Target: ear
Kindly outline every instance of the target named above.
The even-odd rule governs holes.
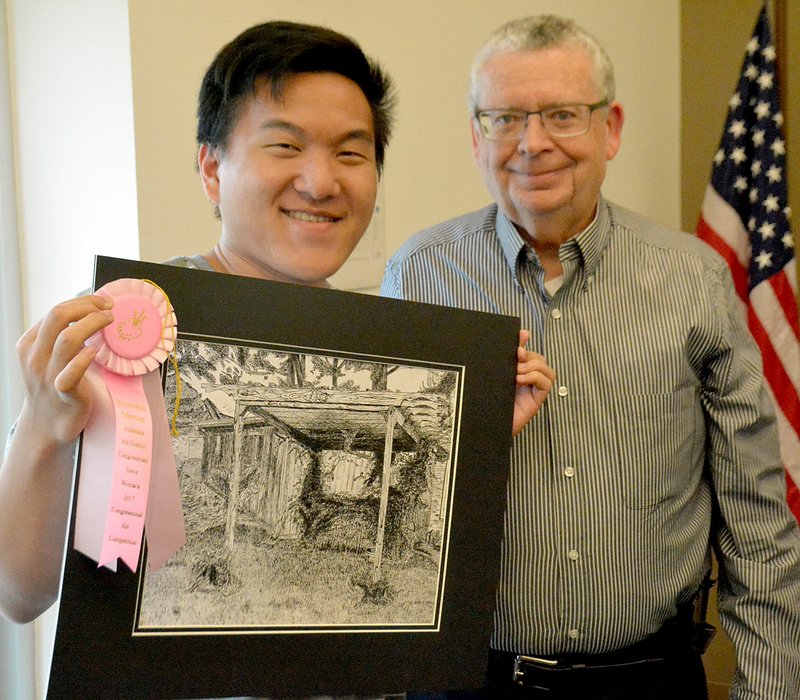
[[[198,151],[198,170],[201,177],[203,189],[207,197],[213,204],[218,205],[220,200],[219,193],[220,187],[218,174],[220,163],[220,158],[218,149],[204,143],[200,147]]]
[[[607,135],[606,146],[606,154],[607,160],[612,160],[619,150],[621,143],[621,134],[624,121],[624,112],[620,103],[615,101],[609,105],[606,120]]]
[[[480,126],[474,116],[470,118],[470,125],[472,141],[472,145],[473,157],[476,163],[480,165],[479,155],[480,147],[480,138],[481,136],[479,130]]]

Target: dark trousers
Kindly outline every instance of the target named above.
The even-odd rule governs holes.
[[[408,694],[408,700],[605,700],[707,700],[707,687],[701,654],[688,643],[670,638],[666,643],[661,639],[607,655],[568,658],[554,668],[525,663],[520,670],[522,674],[515,680],[514,653],[491,651],[485,687],[480,689]]]

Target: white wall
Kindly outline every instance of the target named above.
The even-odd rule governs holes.
[[[31,324],[55,303],[91,286],[93,255],[98,253],[128,257],[139,256],[129,32],[126,0],[8,0],[16,134],[18,203],[26,326]]]
[[[396,131],[388,152],[384,181],[386,249],[392,253],[408,235],[423,227],[485,204],[489,200],[472,160],[466,103],[467,76],[473,55],[490,31],[507,19],[539,12],[554,12],[572,16],[589,28],[607,47],[618,69],[618,95],[628,110],[622,149],[609,171],[605,193],[618,202],[647,213],[667,224],[679,225],[679,0],[491,0],[442,1],[438,0],[293,0],[238,0],[234,3],[220,3],[216,0],[130,0],[130,15],[137,149],[141,252],[144,259],[157,260],[173,255],[208,251],[216,240],[219,229],[193,170],[196,95],[203,73],[219,48],[248,26],[271,19],[288,19],[328,25],[353,37],[395,77],[399,98]]]
[[[398,119],[383,181],[386,251],[391,254],[414,230],[485,204],[489,198],[471,158],[466,102],[467,75],[473,54],[490,30],[509,18],[537,12],[557,12],[574,17],[592,30],[607,47],[618,70],[618,95],[628,112],[621,151],[610,168],[604,192],[611,198],[669,224],[680,224],[679,183],[679,0],[505,0],[481,1],[394,0],[238,0],[233,4],[209,0],[9,0],[24,300],[26,325],[36,320],[52,304],[91,284],[92,258],[96,253],[157,260],[181,253],[206,252],[216,240],[219,228],[194,171],[195,100],[202,74],[218,48],[252,23],[279,18],[327,24],[353,36],[394,75],[399,93]]]
[[[133,258],[139,255],[129,31],[127,0],[7,0],[11,94],[16,169],[17,221],[20,241],[22,314],[26,328],[41,317],[52,305],[92,285],[93,256],[98,253]],[[43,697],[50,663],[57,610],[55,606],[36,622],[36,697]],[[29,668],[30,658],[14,661],[18,668]],[[28,699],[32,683],[20,692]],[[17,290],[4,290],[6,294],[16,294]],[[20,695],[7,700],[22,700]]]

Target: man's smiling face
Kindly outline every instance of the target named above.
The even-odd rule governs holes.
[[[474,156],[490,192],[502,211],[515,223],[532,236],[544,222],[552,221],[565,239],[577,233],[591,223],[608,163],[619,150],[623,118],[620,105],[614,101],[609,106],[592,111],[588,131],[580,136],[557,138],[547,132],[538,116],[528,119],[524,133],[515,141],[492,141],[484,138],[474,118],[472,122]],[[531,112],[568,104],[594,104],[606,98],[596,80],[592,58],[583,47],[567,44],[537,50],[499,53],[487,61],[483,69],[478,109],[511,109]]]
[[[319,286],[343,264],[365,232],[373,213],[378,181],[372,113],[366,98],[356,83],[336,73],[302,73],[287,78],[280,101],[273,100],[268,82],[262,80],[254,96],[243,98],[236,121],[223,150],[201,145],[198,162],[206,194],[218,207],[223,222],[219,248],[232,272],[287,282]]]

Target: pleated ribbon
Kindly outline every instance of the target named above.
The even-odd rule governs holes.
[[[172,306],[163,290],[149,281],[125,278],[104,285],[96,294],[112,298],[114,321],[86,342],[97,350],[95,361],[86,373],[93,395],[92,411],[83,435],[75,520],[75,548],[104,566],[116,571],[117,559],[121,559],[133,572],[137,571],[143,541],[146,537],[148,568],[157,571],[186,541],[180,493],[168,418],[161,386],[160,367],[175,349],[177,322]]]

